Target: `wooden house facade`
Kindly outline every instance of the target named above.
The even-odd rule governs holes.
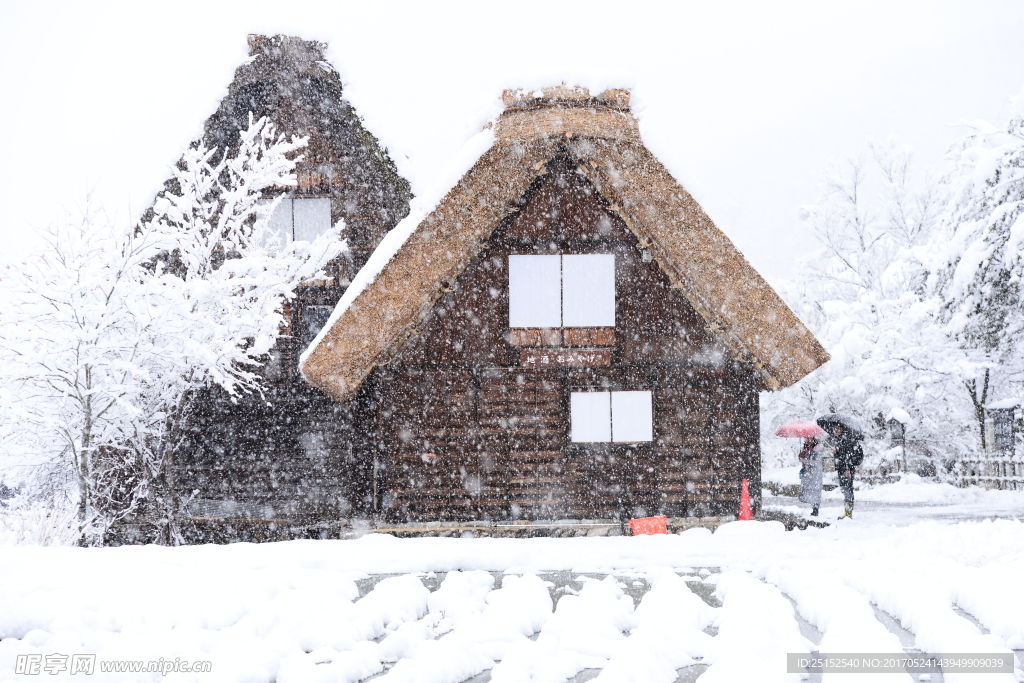
[[[494,142],[438,206],[417,225],[398,226],[403,238],[384,243],[354,280],[325,327],[303,355],[299,366],[305,379],[347,408],[345,507],[354,514],[395,522],[494,519],[621,519],[658,514],[685,517],[736,513],[743,478],[760,504],[759,391],[789,386],[829,359],[818,342],[642,142],[627,91],[612,90],[593,96],[585,90],[561,87],[534,93],[505,92],[506,109],[494,126]]]

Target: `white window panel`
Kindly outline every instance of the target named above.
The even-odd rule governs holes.
[[[559,255],[510,255],[509,260],[509,327],[559,327],[561,323],[561,261]]]
[[[652,391],[617,391],[611,393],[612,435],[613,441],[619,443],[652,441],[653,434]]]
[[[331,221],[330,198],[293,198],[294,240],[299,241],[312,241],[332,227]]]
[[[571,427],[571,441],[576,442],[609,442],[611,438],[611,420],[609,392],[572,392],[570,397]]]
[[[615,263],[613,254],[585,254],[583,255],[563,255],[562,260],[563,327],[615,327]]]
[[[292,218],[292,200],[286,197],[282,199],[269,220],[268,228],[271,235],[268,240],[270,246],[277,246],[282,249],[293,239]]]

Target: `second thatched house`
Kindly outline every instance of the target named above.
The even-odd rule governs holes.
[[[506,109],[495,124],[493,144],[430,214],[416,225],[400,225],[357,276],[299,365],[307,381],[350,409],[347,510],[396,522],[480,519],[628,518],[648,515],[701,516],[736,513],[742,479],[749,479],[756,504],[760,489],[759,392],[791,385],[829,359],[819,343],[643,143],[625,89],[592,95],[584,89],[554,88],[537,93],[505,92]]]
[[[352,105],[345,99],[340,75],[324,56],[325,44],[293,37],[250,35],[250,59],[237,68],[225,98],[204,125],[202,141],[209,149],[230,149],[238,144],[239,132],[247,127],[250,115],[269,119],[284,136],[308,136],[309,142],[296,169],[297,186],[287,191],[271,221],[283,239],[311,239],[329,230],[348,240],[349,254],[328,266],[328,278],[303,284],[285,312],[288,322],[266,368],[267,392],[234,400],[213,388],[194,400],[193,415],[175,468],[179,490],[197,523],[199,539],[235,540],[263,535],[268,527],[287,530],[288,535],[320,535],[325,525],[352,514],[350,481],[358,478],[349,439],[349,407],[334,401],[302,380],[297,371],[298,357],[322,327],[351,280],[386,233],[408,214],[411,192],[384,149],[362,123]]]

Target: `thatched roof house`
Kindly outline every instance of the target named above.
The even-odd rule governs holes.
[[[346,297],[325,332],[310,349],[300,368],[309,382],[341,401],[350,398],[373,367],[386,361],[429,312],[446,287],[483,251],[492,232],[511,212],[518,211],[520,199],[556,157],[567,157],[609,203],[672,283],[740,361],[751,363],[767,390],[790,386],[830,358],[818,341],[642,142],[636,119],[629,113],[629,91],[611,89],[592,98],[584,89],[552,88],[542,94],[505,91],[506,110],[497,121],[494,144],[388,259],[370,284]]]
[[[299,365],[305,379],[340,402],[357,406],[354,428],[364,439],[354,456],[364,463],[362,491],[372,491],[370,511],[398,521],[486,518],[622,517],[660,512],[679,516],[734,512],[741,478],[750,479],[755,498],[759,492],[758,391],[789,386],[829,359],[814,337],[643,143],[625,89],[592,95],[584,89],[560,87],[537,93],[507,92],[491,146],[430,214],[417,223],[399,224],[357,276]]]

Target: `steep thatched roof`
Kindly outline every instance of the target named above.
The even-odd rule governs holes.
[[[295,192],[333,197],[333,219],[345,218],[349,247],[368,254],[384,234],[408,214],[411,194],[408,182],[400,176],[388,153],[364,126],[357,112],[344,96],[342,81],[336,69],[326,60],[324,43],[283,35],[249,35],[248,40],[250,59],[237,68],[227,93],[216,110],[204,123],[202,141],[208,148],[233,150],[239,143],[239,132],[247,128],[250,116],[268,118],[282,135],[309,136],[308,146],[302,150],[303,161],[297,167],[298,185]],[[177,189],[173,178],[165,186],[171,192]]]
[[[517,201],[554,156],[568,155],[653,255],[656,262],[738,359],[754,364],[766,388],[780,388],[793,384],[829,359],[827,352],[686,191],[642,143],[636,119],[630,114],[628,90],[608,90],[593,98],[585,89],[560,87],[543,91],[542,96],[505,91],[505,110],[496,123],[494,143],[437,206],[392,252],[371,283],[343,298],[327,327],[304,355],[300,367],[306,380],[341,401],[350,398],[373,367],[387,360],[431,308],[446,283],[452,281],[469,264],[502,219],[517,208]]]

